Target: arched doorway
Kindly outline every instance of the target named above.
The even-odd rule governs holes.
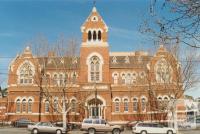
[[[105,100],[99,96],[98,96],[95,98],[94,96],[90,96],[87,100],[86,105],[87,107],[87,111],[88,115],[87,113],[88,118],[100,118],[100,119],[104,118],[104,112],[105,104]]]

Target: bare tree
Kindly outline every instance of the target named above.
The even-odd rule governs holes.
[[[79,50],[77,40],[73,38],[67,40],[64,36],[60,36],[57,41],[53,44],[49,44],[47,40],[43,36],[39,36],[35,42],[33,42],[34,53],[36,56],[35,65],[37,65],[36,70],[35,81],[39,89],[39,122],[41,119],[41,113],[42,103],[44,99],[48,102],[48,111],[53,115],[48,117],[53,120],[57,120],[54,118],[59,118],[59,116],[55,116],[55,112],[58,115],[63,115],[63,127],[66,128],[66,123],[67,113],[71,110],[75,110],[76,106],[75,105],[82,103],[80,99],[79,102],[70,101],[67,99],[71,96],[75,96],[78,90],[76,85],[78,72],[79,63],[79,59],[77,55]]]
[[[200,44],[199,46],[200,40],[200,15],[199,17],[200,11],[200,4],[199,0],[163,0],[165,1],[150,0],[150,12],[149,17],[147,17],[143,23],[140,28],[141,33],[148,33],[154,37],[157,37],[156,40],[163,40],[161,41],[170,40],[176,40],[178,36],[181,44],[185,44],[191,47],[200,48]]]
[[[175,113],[176,113],[177,108],[176,108],[178,101],[179,100],[184,98],[184,93],[192,88],[194,88],[199,82],[198,80],[199,78],[197,74],[199,63],[197,60],[199,57],[195,48],[188,47],[188,48],[183,50],[179,45],[181,45],[178,43],[168,44],[167,47],[167,51],[162,45],[161,47],[162,51],[166,53],[163,60],[159,61],[160,63],[157,62],[159,68],[157,68],[153,67],[153,70],[149,69],[148,69],[146,73],[148,74],[146,78],[146,82],[148,83],[149,89],[149,100],[148,104],[150,108],[150,111],[157,112],[157,113],[153,115],[153,118],[157,120],[166,120],[169,112],[171,112],[172,116],[172,120],[174,121],[175,127],[177,127],[177,118]],[[166,98],[159,98],[158,94],[161,90],[165,92]],[[160,76],[158,78],[152,79],[152,78],[156,75]],[[163,114],[158,114],[161,113]]]

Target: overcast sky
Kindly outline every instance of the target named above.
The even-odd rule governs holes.
[[[21,52],[30,41],[38,35],[42,34],[48,38],[50,42],[54,42],[60,34],[64,34],[68,38],[74,37],[81,41],[81,36],[80,27],[86,19],[91,11],[93,6],[93,0],[0,0],[0,68],[0,78],[0,83],[2,87],[6,87],[7,79],[7,70],[10,60],[16,56],[16,54]],[[98,11],[103,18],[105,22],[109,28],[109,37],[110,51],[133,51],[142,50],[147,51],[151,49],[153,43],[146,40],[148,37],[139,33],[138,29],[145,16],[149,11],[150,0],[97,0],[96,5]],[[195,97],[200,96],[200,91],[195,90],[195,94],[194,92],[190,93]]]

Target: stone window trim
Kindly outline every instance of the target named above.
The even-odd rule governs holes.
[[[173,75],[173,70],[171,66],[168,61],[164,58],[160,58],[162,59],[157,60],[156,65],[155,63],[154,70],[155,74],[156,82],[161,84],[166,83],[171,83],[173,78],[172,75],[173,77],[172,73]],[[161,77],[159,73],[162,73],[162,75]],[[163,72],[158,72],[159,70]]]
[[[114,84],[118,84],[119,82],[119,73],[117,72],[113,72],[112,74],[113,82]]]
[[[124,60],[125,60],[125,63],[129,64],[130,62],[129,56],[126,56]]]
[[[113,100],[115,112],[118,113],[120,112],[120,107],[121,99],[119,97],[115,97]]]
[[[90,54],[89,54],[87,58],[85,59],[87,59],[86,62],[86,63],[88,67],[88,82],[93,82],[94,82],[94,81],[92,81],[91,76],[91,58],[95,56],[97,56],[99,59],[99,63],[100,61],[99,66],[99,81],[95,81],[96,82],[99,83],[97,82],[102,82],[103,77],[102,79],[103,76],[102,75],[103,70],[102,72],[104,61],[102,55],[98,54],[100,53],[94,52]]]
[[[88,37],[87,38],[87,42],[102,42],[102,36],[103,30],[101,28],[93,29],[89,28],[89,30],[88,28],[86,32]]]
[[[32,62],[28,60],[26,60],[20,64],[17,70],[17,77],[18,75],[17,82],[20,86],[21,85],[25,86],[26,85],[32,85],[34,82],[35,68]],[[22,78],[21,73],[21,71],[25,66],[26,65],[30,67],[29,69],[31,70],[28,70],[32,72],[31,76],[29,73],[30,76],[27,77],[23,76]],[[28,79],[32,81],[30,82],[25,83],[24,80],[28,78]],[[21,79],[23,79],[23,81],[21,84]]]
[[[126,112],[124,113],[129,112],[129,100],[126,96],[124,99],[123,97],[124,108],[124,112]]]
[[[112,63],[117,64],[118,62],[117,63],[117,58],[118,57],[114,56],[112,58]]]
[[[76,109],[77,105],[76,106],[77,102],[77,99],[74,97],[73,96],[70,100],[71,106],[71,113],[76,113]]]
[[[146,112],[147,110],[147,104],[148,100],[146,96],[142,96],[140,97],[141,101],[141,108],[142,112]],[[143,106],[144,104],[144,108]]]
[[[28,104],[27,109],[28,113],[32,113],[33,101],[33,99],[29,98],[28,101],[27,106]]]
[[[19,98],[17,99],[16,99],[15,103],[16,101],[16,113],[20,113],[21,111],[21,99]]]
[[[130,101],[129,97],[125,96],[122,98],[122,102],[125,102],[127,100],[129,103]]]
[[[118,97],[114,97],[112,101],[115,102],[118,98],[119,102],[121,102],[121,98],[117,96]]]
[[[44,111],[45,113],[49,113],[50,111],[50,104],[49,100],[44,100]]]
[[[137,97],[133,97],[132,100],[133,108],[133,112],[137,112],[138,110],[138,103],[139,101]],[[135,105],[136,103],[136,107]]]

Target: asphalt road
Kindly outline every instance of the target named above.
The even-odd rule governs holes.
[[[26,130],[28,129],[25,128],[0,128],[0,134],[30,134],[30,132]],[[186,130],[184,131],[180,131],[179,134],[200,134],[200,130]],[[81,132],[83,131],[74,130],[76,131],[70,131],[69,134],[88,134],[85,132]],[[121,133],[122,134],[132,134],[131,130],[127,130]],[[99,134],[103,134],[101,133],[96,133]],[[112,133],[107,133],[110,134]]]

